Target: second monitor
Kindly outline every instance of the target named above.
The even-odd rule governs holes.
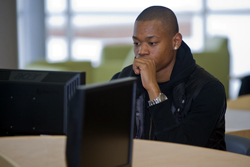
[[[133,136],[134,114],[136,87],[136,78],[127,78],[125,79],[120,79],[101,84],[82,86],[78,88],[74,97],[72,100],[71,106],[72,106],[69,117],[69,126],[67,138],[67,162],[69,167],[92,166],[112,167],[119,166],[126,167],[131,166]]]

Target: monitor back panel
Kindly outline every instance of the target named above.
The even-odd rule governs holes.
[[[67,127],[68,103],[75,92],[76,87],[81,84],[85,84],[85,72],[60,72],[46,71],[26,70],[22,70],[0,69],[0,106],[1,104],[0,113],[0,135],[4,136],[9,135],[37,135],[41,134],[64,135],[67,133]]]
[[[132,151],[134,116],[134,109],[135,93],[136,86],[134,77],[115,81],[112,81],[107,84],[87,87],[82,87],[77,90],[74,107],[71,114],[74,114],[71,124],[72,126],[68,133],[67,147],[68,165],[71,166],[89,166],[87,167],[96,166],[108,167],[121,166],[130,166],[131,164]],[[75,164],[71,164],[72,160],[73,160]]]

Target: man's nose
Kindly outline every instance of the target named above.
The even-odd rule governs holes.
[[[142,44],[139,49],[138,55],[139,54],[141,56],[149,54],[149,51],[148,46],[147,46],[144,44]]]

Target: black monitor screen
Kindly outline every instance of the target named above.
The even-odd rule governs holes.
[[[100,166],[104,167],[127,166],[131,165],[132,148],[134,115],[134,106],[136,83],[134,78],[128,78],[126,79],[121,79],[102,84],[90,86],[82,86],[77,89],[76,96],[74,97],[73,108],[71,112],[74,116],[70,116],[72,124],[69,125],[70,128],[67,142],[67,156],[69,166]]]

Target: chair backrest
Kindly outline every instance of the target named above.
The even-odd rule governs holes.
[[[227,97],[228,99],[229,93],[229,78],[230,66],[229,68],[230,61],[230,57],[228,49],[228,40],[225,38],[219,37],[215,37],[208,40],[207,40],[204,52],[200,53],[193,53],[193,56],[196,61],[196,63],[202,67],[218,79],[220,80],[223,85],[224,85]]]
[[[225,134],[225,140],[228,153],[229,152],[230,152],[246,155],[250,156],[250,139],[243,137],[230,134]]]

